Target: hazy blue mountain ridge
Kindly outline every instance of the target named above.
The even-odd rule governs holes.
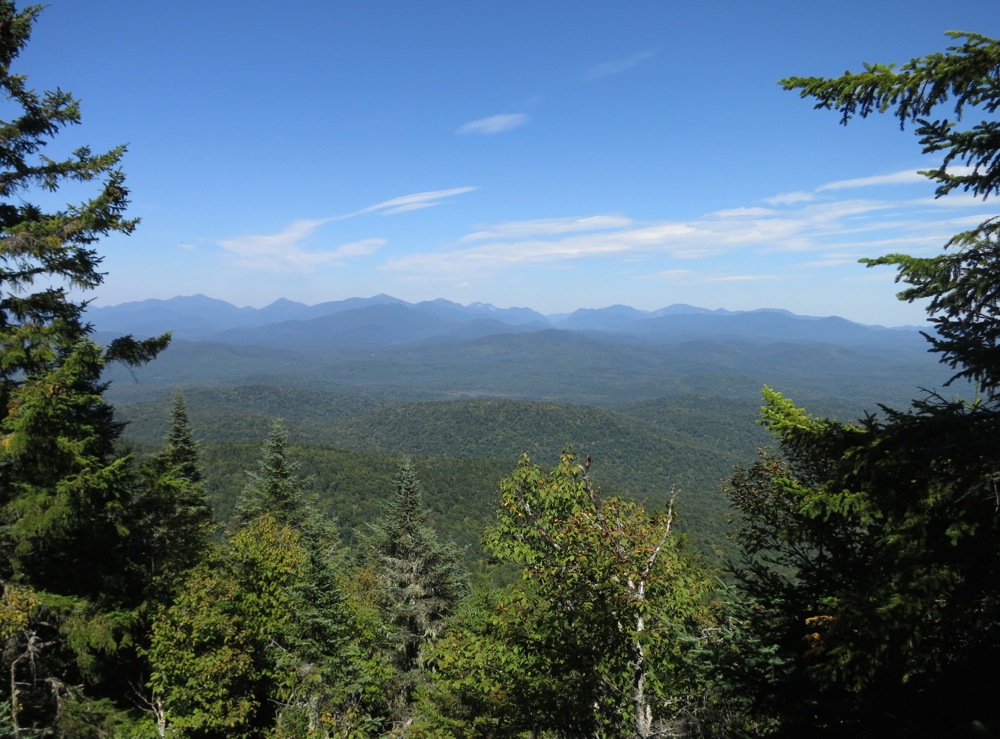
[[[619,305],[549,317],[527,308],[499,309],[481,302],[465,306],[442,299],[412,304],[384,294],[313,305],[281,299],[261,309],[241,308],[203,296],[134,303],[89,311],[100,340],[123,334],[175,333],[170,347],[148,365],[134,369],[110,367],[108,396],[125,422],[128,441],[154,450],[165,433],[173,389],[183,388],[191,418],[211,462],[213,504],[223,518],[231,508],[274,417],[284,417],[306,464],[323,486],[315,492],[350,526],[367,521],[380,490],[391,488],[392,459],[407,453],[437,472],[442,520],[459,542],[474,548],[494,504],[498,480],[512,469],[522,451],[548,465],[566,445],[595,457],[601,485],[660,506],[675,488],[683,491],[683,518],[709,551],[725,547],[725,501],[718,486],[737,463],[752,463],[755,448],[769,440],[757,422],[761,386],[772,386],[812,411],[848,420],[877,409],[880,402],[900,409],[948,377],[917,330],[866,326],[834,317],[803,317],[779,310],[736,312],[675,304],[652,312]]]
[[[482,302],[464,305],[441,299],[412,304],[386,295],[327,302],[311,306],[283,299],[259,309],[236,306],[201,295],[159,300],[150,300],[89,309],[88,315],[100,337],[130,333],[143,336],[172,331],[175,338],[278,348],[285,350],[340,350],[395,346],[435,339],[476,338],[497,334],[542,331],[554,328],[632,337],[648,343],[714,339],[754,341],[798,341],[859,345],[912,345],[916,331],[912,328],[889,329],[863,325],[835,317],[801,317],[786,311],[769,309],[743,312],[712,310],[678,304],[647,312],[619,304],[599,309],[580,309],[566,316],[548,317],[528,308],[500,309]]]

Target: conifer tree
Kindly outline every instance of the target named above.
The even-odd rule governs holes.
[[[0,481],[0,580],[31,593],[38,602],[23,630],[8,637],[3,653],[4,673],[10,675],[11,724],[16,731],[50,731],[77,711],[89,712],[83,723],[103,721],[107,704],[84,706],[84,696],[123,699],[121,687],[114,678],[113,655],[127,629],[135,602],[129,576],[126,511],[130,503],[132,473],[129,460],[113,450],[121,428],[103,397],[102,371],[110,360],[139,365],[165,347],[169,337],[138,341],[126,336],[101,349],[90,340],[91,328],[83,316],[87,300],[73,296],[101,285],[100,258],[94,246],[103,235],[132,232],[138,222],[125,216],[128,194],[119,166],[125,147],[97,154],[84,146],[62,157],[42,153],[65,127],[80,123],[79,103],[66,91],[37,92],[11,67],[27,43],[41,6],[18,9],[13,1],[0,0],[0,90],[9,118],[0,121]],[[49,212],[30,202],[40,191],[55,191],[68,182],[93,186],[91,199]]]
[[[295,611],[273,654],[278,682],[275,696],[283,707],[276,716],[278,729],[293,734],[297,731],[318,733],[323,713],[333,716],[357,698],[354,694],[366,679],[360,673],[360,665],[352,662],[358,656],[341,578],[344,558],[335,521],[320,511],[314,496],[306,490],[308,482],[297,475],[298,466],[287,459],[287,427],[278,419],[263,447],[257,471],[252,473],[236,511],[241,529],[268,515],[296,533],[304,556],[301,576],[290,593]]]
[[[147,596],[156,599],[164,597],[178,577],[200,561],[204,554],[213,528],[212,512],[207,500],[198,446],[193,439],[182,393],[177,389],[174,397],[164,451],[144,465],[130,509],[137,574],[135,579],[147,588]]]
[[[360,731],[358,725],[369,725],[362,694],[368,686],[361,645],[356,642],[351,610],[346,606],[342,576],[342,554],[334,522],[320,512],[287,454],[287,429],[277,420],[263,447],[257,470],[252,472],[225,542],[207,561],[191,570],[170,605],[161,609],[154,620],[148,656],[153,672],[150,683],[161,736],[170,731],[223,732],[228,736],[260,736],[274,730],[276,736],[332,736],[336,729]]]
[[[844,126],[856,117],[887,113],[898,119],[901,127],[913,126],[923,152],[941,156],[940,165],[921,173],[937,183],[938,198],[958,190],[984,199],[1000,194],[1000,123],[995,118],[1000,105],[1000,41],[980,34],[954,31],[947,34],[956,44],[945,50],[901,64],[866,64],[863,71],[833,78],[793,77],[780,81],[785,89],[798,90],[802,97],[815,99],[815,108],[838,110]],[[898,295],[903,300],[927,299],[929,319],[935,330],[924,334],[944,363],[957,371],[950,380],[965,378],[979,385],[985,393],[1000,392],[1000,282],[997,277],[1000,254],[1000,219],[992,216],[971,230],[953,236],[940,256],[918,257],[898,253],[861,261],[870,267],[889,265],[897,268],[897,281],[910,285]],[[982,119],[962,127],[965,120],[982,115]]]
[[[943,254],[923,259],[895,253],[863,263],[896,266],[898,280],[911,286],[898,294],[902,300],[928,298],[931,347],[954,372],[948,382],[963,378],[975,384],[977,397],[949,399],[930,393],[903,412],[885,408],[852,424],[812,417],[781,394],[766,388],[763,422],[776,436],[781,454],[768,454],[732,479],[729,493],[741,516],[740,539],[747,556],[740,575],[750,602],[746,617],[766,657],[744,676],[747,692],[786,735],[931,737],[998,733],[1000,722],[991,675],[1000,656],[1000,507],[998,503],[1000,424],[1000,317],[997,286],[1000,282],[1000,222],[991,219],[949,241]],[[1000,124],[993,118],[1000,105],[1000,42],[977,34],[951,32],[956,46],[900,65],[867,64],[863,71],[834,78],[790,78],[781,84],[841,113],[843,123],[875,113],[890,113],[904,126],[914,124],[924,152],[940,154],[941,165],[925,172],[943,196],[959,188],[980,197],[1000,194]],[[985,118],[962,131],[959,121],[979,113]]]
[[[403,458],[395,480],[395,491],[387,503],[381,519],[369,526],[366,538],[369,562],[381,586],[380,599],[392,630],[390,636],[398,682],[395,699],[397,711],[404,712],[421,677],[420,649],[439,635],[448,616],[468,589],[466,575],[459,562],[458,552],[453,546],[440,543],[434,529],[427,524],[428,515],[412,460]]]
[[[297,477],[297,466],[288,459],[287,452],[288,432],[282,420],[274,420],[269,435],[262,448],[256,471],[248,472],[248,480],[236,508],[236,523],[242,524],[263,513],[270,513],[283,522],[297,525],[308,507],[304,502],[303,481]]]
[[[203,481],[204,475],[199,458],[199,453],[197,445],[194,441],[182,392],[179,388],[175,393],[170,418],[170,426],[166,441],[166,447],[164,456],[174,470],[176,474],[192,483],[199,483]]]

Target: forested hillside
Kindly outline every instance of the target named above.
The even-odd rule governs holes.
[[[264,437],[274,417],[289,424],[291,449],[309,467],[323,467],[302,455],[298,446],[363,452],[391,459],[410,454],[423,464],[464,469],[469,476],[449,475],[456,488],[428,490],[450,514],[435,521],[461,544],[477,551],[479,533],[469,520],[485,523],[491,515],[500,471],[510,469],[523,452],[545,463],[553,463],[563,448],[601,459],[597,481],[607,489],[655,507],[664,505],[673,490],[679,492],[680,528],[691,533],[705,552],[725,552],[728,506],[720,486],[735,464],[748,464],[768,437],[758,423],[761,387],[768,382],[833,418],[856,419],[886,403],[903,406],[922,387],[931,387],[943,377],[917,334],[901,334],[895,346],[739,339],[659,344],[639,343],[621,336],[598,336],[552,330],[499,335],[474,341],[421,343],[336,356],[320,346],[313,353],[289,354],[272,349],[211,343],[177,343],[144,369],[115,373],[109,394],[128,425],[124,438],[149,446],[163,437],[172,390],[183,388],[196,434],[211,459],[213,501],[221,511],[229,511],[242,483],[236,458],[246,462],[246,449]],[[373,509],[367,496],[386,494],[358,479],[356,501],[332,487],[320,499],[350,530],[366,518],[350,511]],[[446,502],[467,497],[476,502],[463,511]]]
[[[904,332],[898,342],[841,345],[830,340],[721,338],[650,343],[623,336],[596,335],[562,330],[548,330],[529,333],[508,333],[468,340],[394,345],[365,350],[345,349],[318,342],[310,352],[208,342],[177,342],[148,366],[129,373],[112,369],[112,396],[119,404],[155,394],[169,394],[174,385],[267,384],[397,400],[496,397],[554,401],[606,406],[683,394],[754,398],[765,380],[811,397],[849,403],[858,410],[873,407],[878,399],[905,402],[916,387],[940,384],[940,373],[917,331]]]
[[[134,336],[102,336],[88,318],[85,292],[102,285],[100,238],[133,232],[119,147],[98,155],[83,147],[62,160],[43,155],[44,145],[81,120],[77,100],[61,90],[37,94],[13,68],[43,8],[0,0],[0,82],[12,119],[0,124],[0,658],[0,734],[18,737],[282,737],[928,737],[1000,735],[993,668],[1000,657],[1000,508],[997,503],[1000,396],[999,221],[992,218],[951,239],[939,257],[888,255],[866,263],[896,268],[905,300],[925,300],[933,329],[926,337],[773,311],[729,313],[674,306],[648,313],[621,306],[551,320],[529,310],[433,301],[414,305],[386,296],[311,307],[282,300],[259,313],[205,299],[185,300],[187,341],[158,333],[176,305],[141,305]],[[945,153],[941,167],[923,173],[938,183],[938,194],[1000,195],[999,127],[990,118],[966,131],[935,117],[944,103],[959,117],[1000,108],[1000,41],[953,32],[951,49],[895,67],[876,64],[836,79],[791,78],[781,83],[850,120],[880,111],[914,127],[925,152]],[[54,212],[30,202],[66,185],[85,200]]]
[[[556,462],[560,449],[576,449],[603,462],[596,478],[604,489],[660,508],[675,490],[683,511],[681,527],[694,535],[707,552],[725,548],[727,504],[721,492],[721,481],[731,473],[734,464],[752,462],[754,449],[768,440],[756,421],[760,403],[685,396],[631,405],[615,411],[585,406],[497,399],[411,403],[371,408],[376,403],[312,392],[260,386],[188,391],[185,396],[192,423],[204,451],[212,484],[208,490],[217,510],[224,519],[244,483],[242,472],[253,460],[258,439],[265,436],[273,417],[283,417],[290,430],[290,452],[314,478],[321,504],[350,530],[368,520],[390,488],[388,471],[402,454],[416,458],[437,525],[460,544],[477,551],[482,527],[492,516],[500,479],[524,452],[545,464]],[[130,425],[125,436],[153,449],[166,431],[168,403],[153,401],[123,408]],[[252,406],[259,414],[245,413]]]

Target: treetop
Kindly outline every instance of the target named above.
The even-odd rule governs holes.
[[[937,195],[941,196],[957,188],[985,198],[1000,191],[1000,159],[996,155],[1000,133],[1000,122],[985,120],[966,130],[958,130],[954,121],[934,117],[945,102],[952,102],[954,119],[960,121],[970,108],[992,115],[1000,105],[1000,42],[980,34],[950,30],[946,35],[958,42],[946,50],[913,59],[901,65],[864,63],[864,71],[853,73],[849,71],[836,78],[810,77],[790,77],[778,81],[785,90],[798,89],[801,97],[815,98],[815,109],[839,110],[844,126],[855,116],[865,118],[874,113],[889,113],[899,119],[901,129],[908,123],[914,124],[924,153],[945,152],[941,167],[922,173],[938,182]],[[955,162],[965,166],[949,173],[947,168]]]

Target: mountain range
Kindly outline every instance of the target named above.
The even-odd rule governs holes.
[[[850,420],[885,404],[898,409],[948,377],[917,329],[868,326],[833,317],[805,317],[777,309],[739,312],[675,305],[649,312],[621,305],[548,316],[527,308],[500,309],[483,303],[463,305],[444,300],[411,303],[386,295],[309,305],[283,299],[261,309],[243,308],[201,295],[88,309],[99,342],[128,333],[141,337],[173,332],[171,346],[145,367],[109,367],[107,396],[126,426],[127,442],[155,450],[166,434],[172,393],[180,387],[211,468],[213,502],[223,518],[232,506],[274,417],[283,417],[309,474],[316,474],[319,495],[347,526],[362,526],[377,505],[378,484],[391,487],[392,459],[404,454],[419,459],[435,493],[430,499],[453,538],[474,550],[494,504],[497,481],[514,467],[521,452],[548,465],[566,447],[594,454],[601,464],[600,484],[656,505],[664,505],[674,485],[685,491],[684,518],[708,549],[724,549],[725,501],[718,486],[736,464],[749,464],[769,438],[758,424],[761,386],[769,385],[816,414]]]
[[[498,308],[481,302],[463,305],[442,299],[412,303],[382,294],[367,298],[350,298],[311,306],[282,298],[263,308],[240,307],[202,295],[133,302],[107,307],[91,307],[87,314],[99,337],[126,334],[149,336],[171,331],[175,339],[257,346],[299,351],[340,353],[347,350],[444,341],[469,340],[501,334],[532,333],[556,329],[649,344],[708,339],[759,342],[817,342],[847,346],[912,346],[921,341],[915,328],[888,328],[858,324],[838,317],[807,317],[776,309],[748,311],[711,310],[677,303],[651,312],[620,305],[547,316],[528,308]]]

